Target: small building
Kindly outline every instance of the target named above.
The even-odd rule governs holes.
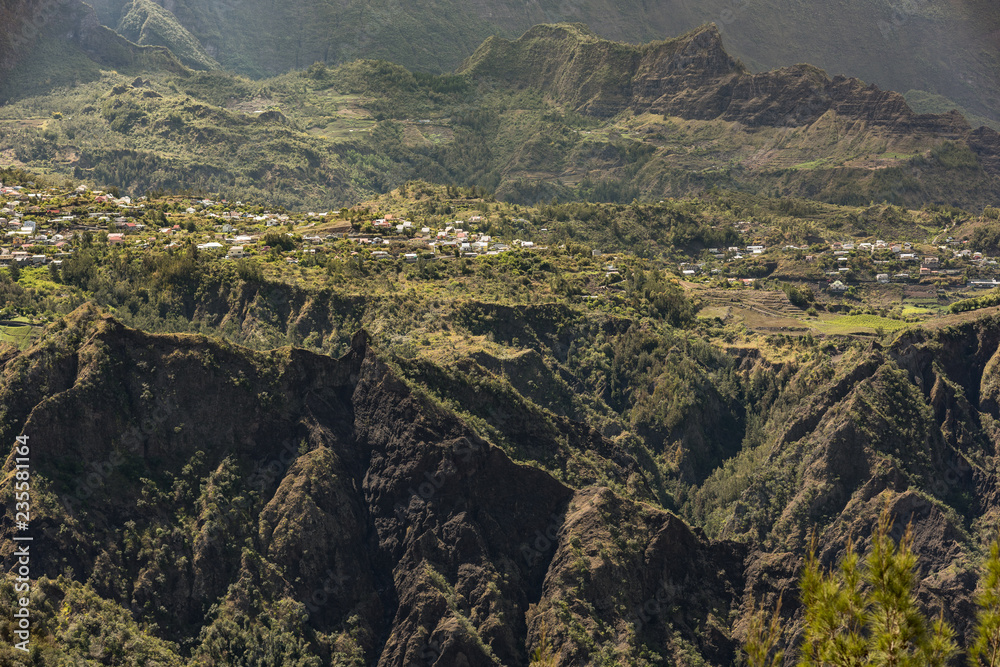
[[[124,239],[124,234],[120,233],[113,233],[108,235],[108,240],[109,244],[113,244],[113,245],[122,243]]]
[[[828,289],[832,293],[843,293],[847,291],[848,287],[844,283],[838,280],[832,283]]]
[[[889,274],[885,273],[881,273],[876,275],[876,282],[885,284],[890,282],[890,278]]]

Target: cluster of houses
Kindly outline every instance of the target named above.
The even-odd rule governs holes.
[[[287,263],[298,263],[298,256],[313,254],[326,243],[345,240],[359,245],[355,255],[366,249],[371,259],[399,259],[410,262],[438,257],[475,257],[495,255],[517,248],[535,249],[533,241],[517,239],[503,241],[476,230],[484,220],[478,212],[445,223],[441,229],[422,226],[391,213],[372,220],[358,232],[330,231],[330,212],[290,214],[240,210],[242,203],[228,204],[207,199],[193,199],[180,215],[212,224],[216,234],[205,234],[197,249],[218,252],[234,260],[272,250],[259,242],[264,234],[245,231],[253,227],[266,233],[273,227],[306,223],[325,231],[303,235],[294,252],[285,253]],[[42,265],[61,261],[72,253],[72,239],[85,230],[108,231],[107,240],[110,245],[133,244],[171,249],[181,246],[173,237],[188,233],[182,224],[148,227],[144,198],[117,197],[81,186],[73,192],[32,192],[23,187],[5,187],[0,183],[0,264]],[[943,245],[919,249],[907,241],[833,242],[827,250],[811,246],[784,245],[783,251],[793,251],[807,262],[823,262],[832,293],[845,292],[860,255],[867,254],[876,268],[876,283],[902,282],[941,276],[958,276],[972,266],[982,275],[998,262],[966,247],[966,242],[949,237]],[[758,244],[706,249],[706,261],[679,264],[680,274],[689,279],[708,271],[716,275],[722,270],[711,266],[715,261],[736,262],[770,253],[766,245]],[[87,202],[88,206],[61,210],[49,200],[57,198]],[[992,288],[1000,285],[994,276],[970,280],[969,287]],[[619,272],[611,263],[605,268],[609,279]],[[742,281],[752,285],[752,277]]]
[[[4,187],[0,183],[0,245],[0,264],[40,265],[61,260],[72,252],[72,239],[83,231],[106,232],[109,245],[127,244],[147,248],[154,245],[167,249],[181,246],[173,237],[185,234],[185,225],[149,226],[143,198],[116,197],[81,186],[74,192],[29,192],[23,187]],[[440,229],[421,226],[389,214],[371,221],[371,228],[361,232],[327,232],[303,235],[295,253],[287,253],[286,262],[295,263],[299,254],[313,254],[324,244],[345,239],[371,251],[370,256],[375,259],[401,258],[408,262],[416,262],[421,257],[474,257],[499,254],[515,248],[535,248],[533,241],[517,239],[506,242],[475,230],[484,217],[474,212],[464,220],[453,220]],[[240,201],[233,207],[207,199],[190,200],[182,215],[189,221],[212,222],[217,233],[207,235],[197,246],[198,250],[220,251],[234,260],[272,249],[259,243],[263,233],[240,233],[238,229],[279,227],[292,223],[311,222],[311,226],[323,225],[331,214],[326,212],[291,215],[283,213],[254,213],[238,210]],[[75,213],[45,204],[56,197],[87,201],[89,211],[81,215],[79,206],[74,207]]]
[[[8,265],[14,263],[21,265],[44,265],[50,261],[61,262],[63,257],[68,256],[70,237],[59,232],[62,228],[70,225],[75,216],[62,214],[59,210],[52,211],[44,230],[37,219],[26,217],[38,211],[38,205],[50,196],[42,193],[27,192],[24,187],[5,187],[0,183],[0,197],[4,198],[0,211],[0,265]]]
[[[411,220],[397,219],[389,213],[385,217],[376,219],[371,222],[373,229],[382,235],[367,234],[351,235],[347,239],[362,245],[390,245],[391,241],[386,235],[404,235],[411,250],[421,250],[424,257],[433,258],[439,253],[445,256],[457,256],[473,258],[483,255],[494,255],[508,251],[515,247],[527,249],[535,247],[533,242],[517,239],[510,242],[501,242],[490,235],[475,232],[470,228],[483,220],[482,216],[478,214],[471,215],[468,220],[455,220],[446,224],[444,228],[439,230],[424,226],[418,228]],[[388,259],[392,257],[388,251],[380,250],[372,252],[372,257],[376,259]],[[405,261],[416,262],[419,256],[417,252],[409,252],[402,255]]]
[[[0,245],[0,267],[11,264],[32,265],[59,264],[72,253],[71,241],[75,233],[69,230],[90,225],[107,225],[113,220],[114,225],[125,230],[139,231],[144,227],[122,214],[141,211],[142,205],[135,206],[129,197],[115,197],[101,191],[92,191],[81,185],[72,192],[33,192],[22,186],[5,186],[0,183]],[[89,213],[85,221],[75,214],[55,207],[45,202],[58,198],[64,198],[87,196],[89,200],[105,209],[109,206],[118,212],[97,211]]]
[[[819,250],[814,246],[785,245],[783,251],[806,252],[803,259],[807,262],[821,262],[831,270],[825,272],[831,285],[829,291],[840,294],[850,288],[843,282],[853,278],[855,260],[863,253],[869,255],[876,268],[875,279],[876,283],[907,282],[925,278],[961,276],[967,268],[976,268],[978,273],[988,272],[998,261],[964,247],[967,242],[949,237],[944,244],[932,248],[924,247],[922,253],[911,242],[887,242],[883,240],[860,242],[832,242],[827,250]],[[762,245],[749,245],[744,247],[709,248],[705,251],[709,261],[681,263],[679,269],[682,276],[692,278],[707,272],[718,274],[722,272],[720,268],[711,268],[712,259],[732,263],[743,259],[768,253],[768,249]],[[998,284],[996,277],[969,280],[968,286],[976,288],[992,288]],[[903,265],[912,265],[908,270]],[[882,266],[887,270],[879,271]]]
[[[765,254],[767,248],[763,245],[748,245],[745,249],[735,246],[724,248],[709,248],[705,251],[712,259],[735,262],[743,259],[747,256],[756,256]],[[706,270],[707,263],[703,262],[697,262],[695,263],[680,263],[679,268],[682,275],[689,278],[698,275]],[[719,273],[720,269],[712,269],[712,273]]]
[[[932,248],[926,247],[921,252],[909,242],[888,242],[881,240],[859,243],[847,242],[831,244],[831,251],[839,265],[836,271],[830,271],[829,275],[851,273],[850,263],[853,253],[868,253],[873,256],[872,263],[877,267],[913,265],[912,269],[895,272],[880,271],[875,274],[876,282],[884,284],[892,282],[908,282],[918,278],[953,277],[962,275],[965,268],[974,267],[987,270],[998,262],[964,246],[968,243],[948,236],[946,243]],[[968,285],[975,287],[994,284],[994,278],[987,280],[971,280]],[[944,260],[949,260],[950,268],[943,268]],[[806,256],[807,261],[815,259],[811,256]]]

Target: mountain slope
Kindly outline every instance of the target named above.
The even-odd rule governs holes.
[[[150,0],[135,0],[126,9],[125,14],[116,28],[119,33],[137,44],[144,45],[156,45],[166,47],[186,65],[199,69],[217,69],[220,65],[206,53],[194,36],[179,24],[172,14]]]
[[[605,489],[573,490],[533,467],[515,464],[454,417],[408,389],[359,337],[346,357],[336,360],[291,350],[257,354],[195,337],[148,336],[82,309],[41,348],[3,362],[3,440],[18,432],[30,433],[36,486],[38,550],[32,562],[42,595],[57,600],[84,592],[132,613],[150,635],[142,647],[229,665],[261,647],[253,633],[264,632],[270,651],[300,665],[350,656],[384,665],[432,664],[523,665],[543,632],[558,638],[562,664],[584,664],[598,658],[633,661],[690,650],[727,662],[735,647],[712,610],[731,606],[740,587],[742,551],[734,545],[710,545],[670,514],[615,497]],[[101,648],[59,638],[48,616],[38,621],[42,664],[60,657],[101,657]],[[572,639],[562,631],[583,624],[600,638],[595,622],[626,633],[621,641]],[[649,598],[687,609],[683,623],[641,611]],[[701,569],[718,574],[694,588],[673,588]],[[77,605],[64,620],[91,625],[92,611]],[[565,583],[580,576],[580,559],[595,559],[596,568],[572,588]],[[705,636],[690,625],[695,615],[707,619],[714,632]],[[113,627],[93,627],[88,632],[108,646]],[[12,540],[4,540],[3,562],[13,557]],[[28,389],[29,376],[46,385],[46,391]],[[566,609],[564,599],[571,589],[578,595]],[[71,438],[67,418],[78,425]],[[87,461],[98,463],[87,478]]]
[[[711,665],[731,665],[752,606],[784,594],[785,641],[794,641],[802,619],[792,591],[811,527],[818,527],[823,562],[833,562],[854,535],[862,552],[879,511],[888,508],[900,526],[912,521],[921,568],[920,601],[969,635],[978,546],[996,514],[995,431],[1000,320],[989,316],[948,330],[906,333],[890,346],[849,346],[838,358],[803,353],[778,367],[739,348],[727,349],[747,387],[763,385],[745,401],[763,420],[735,458],[692,487],[688,518],[717,537],[710,540],[671,513],[598,486],[571,486],[538,469],[538,461],[514,462],[444,404],[471,410],[488,383],[452,397],[432,373],[396,370],[360,334],[340,360],[290,348],[259,352],[192,335],[150,335],[128,328],[86,306],[50,328],[42,342],[21,354],[6,352],[0,362],[0,439],[29,434],[35,486],[33,573],[39,665],[83,657],[110,660],[122,632],[136,636],[130,652],[161,656],[162,665],[201,660],[228,665],[257,650],[280,656],[283,664],[525,665],[536,648],[562,665],[649,664],[700,659]],[[545,332],[565,316],[554,308],[511,320],[536,335],[536,361],[557,353]],[[499,427],[512,397],[496,393],[487,421]],[[539,454],[561,446],[538,430],[531,445]],[[6,566],[13,561],[13,540],[5,539],[0,554]],[[578,354],[602,346],[601,339],[581,338]],[[8,514],[0,527],[6,536],[15,529]],[[632,474],[653,475],[646,462]],[[470,372],[459,363],[451,377]]]
[[[972,130],[961,118],[947,115],[919,117],[908,108],[902,95],[877,89],[855,79],[831,78],[814,67],[803,65],[752,75],[724,50],[721,34],[714,25],[703,27],[679,38],[635,47],[605,40],[580,25],[536,26],[513,42],[494,37],[486,41],[459,71],[475,79],[488,79],[509,87],[536,89],[584,114],[608,118],[628,109],[637,115],[651,113],[697,120],[723,119],[749,126],[794,127],[813,124],[830,110],[848,121],[861,121],[889,127],[900,133],[933,133],[948,138],[964,138]]]
[[[0,33],[0,102],[19,97],[47,92],[55,88],[70,87],[99,79],[102,69],[117,68],[124,74],[151,73],[181,74],[187,70],[168,49],[157,47],[136,45],[112,30],[100,24],[91,6],[77,0],[63,2],[38,6],[25,1],[7,3],[3,9],[4,19]]]
[[[197,2],[178,0],[164,4],[224,67],[258,76],[307,67],[315,61],[338,63],[360,58],[383,58],[421,69],[450,71],[492,33],[513,38],[538,23],[583,22],[608,39],[637,43],[681,33],[711,21],[720,26],[733,53],[760,70],[811,62],[835,74],[854,76],[898,92],[918,90],[950,98],[973,113],[1000,123],[1000,83],[995,76],[1000,60],[996,36],[1000,26],[1000,14],[989,0],[962,0],[945,4],[924,2],[898,3],[887,0],[839,0],[835,2],[762,0],[753,3],[727,0],[610,3],[604,0],[569,3],[553,0],[530,3],[461,3],[444,0],[413,6],[389,1],[329,3],[318,0],[298,0],[277,5],[257,0],[235,4],[216,0]],[[129,10],[127,0],[97,0],[95,4],[105,24],[115,27]]]
[[[422,75],[383,61],[359,61],[336,68],[321,66],[258,82],[215,71],[174,77],[160,73],[140,82],[109,72],[70,91],[25,99],[0,109],[0,130],[18,165],[51,170],[142,194],[149,189],[195,190],[233,199],[278,203],[289,208],[338,208],[362,196],[386,192],[412,179],[477,186],[507,201],[593,200],[625,202],[685,195],[714,187],[816,199],[856,206],[878,200],[918,207],[930,202],[980,209],[1000,197],[1000,135],[987,127],[973,131],[958,114],[915,114],[900,95],[803,65],[753,75],[725,52],[719,31],[710,25],[677,38],[636,46],[604,40],[578,24],[535,27],[516,41],[490,37],[456,75]]]

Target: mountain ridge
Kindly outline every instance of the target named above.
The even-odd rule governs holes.
[[[900,94],[839,75],[832,78],[820,69],[806,63],[754,75],[726,52],[719,27],[711,23],[673,39],[631,47],[601,39],[595,33],[567,25],[536,26],[514,42],[491,36],[457,71],[475,78],[497,79],[513,87],[533,88],[552,93],[559,102],[570,104],[579,112],[610,118],[627,109],[637,114],[648,112],[699,120],[735,120],[747,125],[798,126],[812,123],[830,109],[848,118],[879,124],[940,133],[949,138],[960,138],[972,130],[955,111],[944,114],[915,114]],[[551,47],[552,43],[568,45],[566,50]],[[606,89],[619,82],[621,92]]]
[[[36,475],[50,480],[36,525],[48,540],[33,562],[41,586],[65,595],[59,575],[70,565],[100,596],[127,608],[146,604],[168,641],[181,641],[210,605],[217,605],[200,637],[237,637],[220,619],[246,619],[243,606],[278,601],[310,610],[299,626],[312,656],[353,646],[384,665],[404,665],[431,655],[433,664],[520,665],[548,623],[555,623],[566,579],[576,579],[579,537],[596,550],[597,540],[611,540],[601,551],[641,562],[647,572],[631,574],[627,589],[612,594],[638,611],[628,622],[655,628],[661,612],[641,611],[644,599],[657,599],[664,581],[685,580],[697,561],[715,573],[723,566],[734,579],[742,566],[740,547],[708,544],[674,515],[617,498],[606,489],[573,490],[533,467],[514,462],[453,417],[419,397],[374,356],[363,333],[339,361],[292,349],[260,355],[193,336],[151,336],[125,327],[85,307],[68,317],[67,328],[49,339],[48,348],[28,351],[23,359],[53,394],[35,405],[37,390],[5,403],[4,424],[31,435]],[[168,539],[191,567],[172,570],[131,552],[128,535],[158,524],[167,505],[149,506],[160,485],[184,466],[207,473],[201,513],[187,514]],[[247,388],[233,387],[224,375],[239,368],[252,385],[273,383],[278,411],[212,430],[205,418],[218,400],[238,411],[247,406]],[[114,393],[116,406],[128,413],[140,408],[143,383],[161,403],[151,428],[129,441],[125,422],[93,408],[92,399]],[[107,462],[91,498],[75,494],[61,470],[76,456]],[[629,515],[638,510],[645,524],[633,538],[650,542],[640,553],[625,553],[608,531],[607,513]],[[706,589],[721,604],[736,593],[722,574],[709,587],[668,589],[671,603],[685,598],[706,615]],[[702,639],[689,628],[677,628],[684,641],[722,659],[736,649],[723,630]],[[220,391],[211,404],[201,401],[167,378],[184,374],[193,383]],[[71,452],[64,436],[59,415],[76,415],[82,426]],[[5,360],[4,385],[10,393],[24,388],[13,376],[23,361]],[[196,654],[203,658],[227,659],[231,652],[205,640]],[[249,531],[226,515],[242,508],[260,519]],[[594,572],[595,595],[610,595],[611,573]],[[682,641],[657,632],[651,642],[663,648]],[[570,661],[587,660],[588,648],[567,649]],[[151,369],[152,375],[132,376],[128,360]],[[268,381],[250,369],[260,364],[278,374]],[[118,500],[109,504],[98,500],[114,486]],[[248,507],[243,495],[260,491],[261,498]],[[14,548],[6,541],[0,556],[9,560]],[[257,456],[264,462],[255,474],[250,466]],[[137,466],[152,477],[136,479]],[[56,648],[43,636],[44,651]]]
[[[945,331],[908,333],[888,346],[857,347],[828,378],[816,380],[812,362],[776,374],[780,398],[769,408],[766,447],[778,447],[729,504],[712,501],[728,517],[711,540],[671,512],[594,485],[570,486],[528,461],[516,462],[442,404],[449,393],[430,376],[395,367],[360,332],[340,359],[291,348],[257,352],[204,336],[142,333],[86,305],[53,326],[39,345],[0,360],[1,435],[30,434],[38,486],[36,529],[46,537],[32,563],[45,596],[58,600],[83,586],[105,602],[157,624],[149,639],[175,644],[172,655],[226,661],[250,641],[240,628],[248,621],[272,634],[272,649],[286,660],[354,655],[383,664],[528,665],[531,652],[546,645],[561,665],[584,665],[600,659],[650,664],[694,655],[714,665],[731,664],[753,608],[784,593],[785,641],[793,642],[803,619],[790,594],[812,526],[818,528],[822,561],[834,562],[852,535],[866,536],[884,507],[899,521],[913,521],[914,547],[926,568],[919,585],[924,606],[944,614],[966,637],[972,626],[970,600],[977,579],[968,571],[976,543],[965,527],[995,513],[996,477],[981,463],[992,437],[967,428],[994,413],[1000,322],[994,314]],[[42,631],[39,642],[46,659],[86,649]],[[765,367],[749,356],[739,363],[748,382]],[[96,461],[96,479],[81,490],[78,474]],[[712,478],[692,495],[696,501],[717,488]],[[891,409],[871,411],[872,397],[883,396]],[[71,625],[87,608],[74,608],[62,621]],[[557,445],[539,432],[538,452]],[[11,540],[0,546],[0,558],[12,559]],[[802,382],[814,384],[814,396],[800,394]],[[210,419],[225,405],[231,420]],[[59,628],[44,611],[44,628]],[[7,516],[0,531],[14,530]],[[733,471],[721,466],[715,480]]]
[[[8,4],[4,27],[0,34],[0,102],[19,96],[41,93],[62,86],[70,87],[99,78],[101,68],[116,68],[127,74],[158,72],[182,74],[188,71],[168,48],[161,46],[141,46],[129,41],[113,30],[101,24],[93,7],[79,0],[61,0],[57,11],[51,11],[46,15],[34,15],[39,9],[24,1]]]
[[[991,129],[972,130],[959,114],[915,114],[902,96],[804,64],[755,75],[726,52],[718,26],[705,26],[680,37],[637,46],[607,41],[580,25],[542,25],[514,41],[490,37],[457,74],[440,77],[417,73],[383,61],[358,61],[333,69],[320,65],[259,83],[217,71],[192,73],[177,61],[135,86],[135,79],[105,71],[93,60],[88,74],[68,67],[67,77],[92,80],[71,89],[23,99],[4,108],[0,133],[9,138],[17,166],[50,169],[141,193],[148,189],[199,189],[243,200],[255,197],[289,206],[338,207],[359,197],[387,192],[411,179],[482,187],[509,201],[593,198],[609,202],[683,195],[713,187],[809,197],[853,206],[876,200],[919,205],[929,202],[978,208],[992,204],[1000,190],[1000,137]],[[21,73],[28,86],[53,87],[33,70]],[[139,71],[126,49],[125,72]],[[62,42],[50,39],[52,62]],[[162,47],[134,47],[164,54]]]
[[[551,0],[524,5],[515,3],[465,4],[444,1],[423,7],[403,7],[386,0],[370,3],[349,1],[335,5],[312,0],[298,0],[276,8],[258,0],[236,6],[219,0],[196,4],[185,0],[161,0],[210,55],[230,69],[260,77],[306,68],[316,60],[336,64],[360,58],[388,59],[422,71],[450,72],[492,34],[512,39],[538,23],[580,22],[590,25],[606,38],[637,44],[690,30],[714,21],[726,35],[730,50],[759,72],[810,61],[835,74],[852,75],[902,93],[915,90],[949,98],[973,113],[1000,123],[1000,84],[994,75],[1000,56],[993,33],[1000,30],[1000,21],[989,1],[959,0],[944,7],[918,2],[901,5],[887,0],[841,0],[837,2],[758,0],[751,11],[744,1],[710,0],[701,4],[675,0],[662,3],[613,3],[591,0],[573,4]],[[94,0],[100,15],[107,26],[116,27],[127,10],[128,0]]]

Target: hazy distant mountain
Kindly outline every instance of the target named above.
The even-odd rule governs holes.
[[[231,73],[165,69],[115,73],[96,66],[100,75],[72,89],[12,101],[3,112],[20,123],[0,126],[0,140],[22,167],[56,172],[140,194],[156,189],[204,191],[236,200],[265,200],[292,208],[338,208],[362,196],[387,192],[411,179],[480,187],[506,201],[626,201],[684,195],[715,187],[857,205],[880,201],[919,206],[929,202],[978,209],[996,202],[1000,191],[1000,134],[990,128],[973,129],[959,114],[916,114],[899,94],[802,64],[754,75],[725,51],[719,30],[709,25],[673,39],[636,46],[602,39],[581,24],[537,25],[517,40],[489,37],[455,75],[418,74],[384,61],[357,61],[338,67],[315,66],[297,73],[255,81]],[[48,71],[33,63],[35,81]],[[170,54],[158,46],[133,48]]]
[[[172,53],[161,45],[139,46],[101,24],[92,7],[78,0],[45,5],[24,0],[14,0],[0,5],[0,103],[12,96],[22,96],[46,91],[63,86],[71,86],[91,81],[99,77],[102,71],[115,70],[123,74],[163,71],[177,73],[188,71]]]
[[[428,3],[399,3],[392,0],[294,0],[278,3],[253,0],[237,3],[227,0],[158,0],[166,12],[150,12],[151,0],[93,0],[102,21],[144,44],[168,44],[164,32],[182,36],[180,31],[156,29],[169,24],[168,13],[200,42],[201,49],[193,49],[185,37],[185,50],[207,65],[213,58],[225,68],[257,76],[304,68],[316,61],[342,62],[361,57],[384,58],[418,69],[451,71],[489,35],[514,37],[537,23],[569,21],[585,23],[604,37],[635,43],[677,35],[705,23],[716,22],[725,38],[728,50],[756,70],[808,62],[835,74],[848,74],[899,92],[924,91],[947,98],[973,115],[1000,121],[1000,48],[1000,10],[988,0],[958,0],[945,4],[921,0],[898,3],[890,0],[702,0],[609,2],[604,0],[467,3],[445,0]]]

